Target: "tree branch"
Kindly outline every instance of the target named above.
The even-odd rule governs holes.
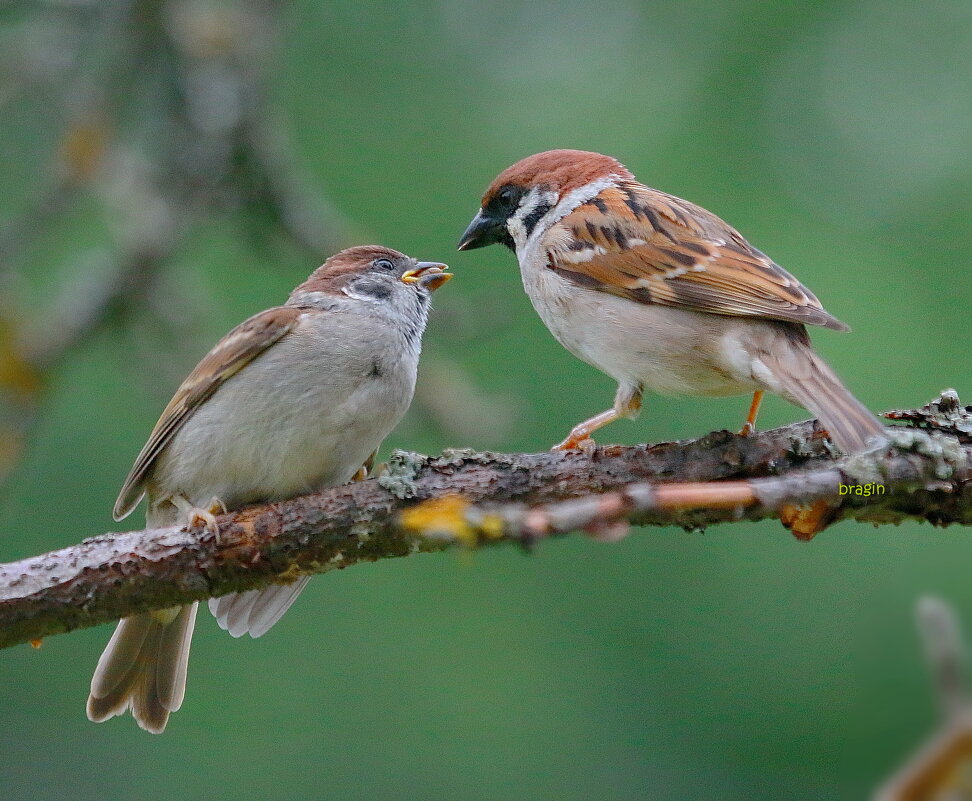
[[[442,549],[454,543],[483,544],[514,541],[527,545],[544,536],[582,529],[602,538],[618,536],[629,525],[677,525],[691,530],[716,523],[789,516],[790,524],[808,510],[813,510],[811,535],[834,520],[849,519],[880,524],[918,518],[936,525],[972,524],[972,439],[967,430],[972,414],[951,390],[924,409],[892,413],[912,426],[938,429],[930,433],[910,428],[889,428],[889,443],[864,454],[835,460],[825,436],[813,421],[798,423],[745,438],[719,431],[697,440],[646,446],[603,446],[589,451],[499,454],[449,449],[436,458],[397,451],[380,477],[281,502],[252,507],[219,518],[219,540],[199,529],[168,528],[99,536],[63,550],[0,566],[0,648],[146,611],[293,580],[301,574],[323,572],[361,562]]]

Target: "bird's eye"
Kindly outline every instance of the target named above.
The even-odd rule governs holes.
[[[516,201],[518,196],[517,190],[511,186],[505,186],[500,189],[498,196],[499,201],[505,208],[512,208]]]
[[[374,266],[379,269],[387,271],[392,271],[395,269],[394,265],[390,260],[386,259],[379,259],[374,262]]]

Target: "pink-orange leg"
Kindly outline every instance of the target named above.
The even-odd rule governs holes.
[[[754,393],[746,421],[742,429],[739,433],[740,436],[745,437],[749,436],[755,432],[755,424],[764,393],[761,389],[754,392]]]
[[[566,450],[593,447],[594,443],[591,436],[597,430],[623,417],[631,419],[636,418],[641,406],[641,393],[640,388],[619,387],[619,392],[615,402],[615,407],[600,413],[575,426],[565,440],[552,447],[551,450]]]
[[[593,443],[591,436],[595,431],[606,425],[619,419],[620,415],[616,410],[610,409],[596,415],[575,426],[566,439],[551,448],[551,450],[569,450],[581,448],[581,443]]]

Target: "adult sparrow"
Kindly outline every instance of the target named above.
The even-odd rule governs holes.
[[[500,173],[483,195],[480,208],[458,243],[461,251],[500,242],[516,252],[525,289],[539,315],[558,341],[576,356],[619,382],[613,408],[578,424],[557,448],[575,448],[597,429],[621,417],[636,418],[644,388],[664,394],[722,396],[754,392],[744,433],[752,432],[763,391],[770,391],[815,413],[839,448],[849,453],[863,448],[869,437],[884,433],[881,424],[846,388],[812,348],[804,325],[818,325],[844,332],[850,329],[827,312],[808,289],[715,215],[694,204],[643,185],[616,159],[595,152],[554,150],[527,157]]]
[[[331,257],[292,292],[286,303],[252,316],[220,340],[187,377],[165,409],[122,487],[114,508],[114,519],[123,520],[146,495],[148,527],[204,523],[215,532],[215,511],[278,500],[351,480],[405,413],[412,398],[431,292],[451,278],[442,264],[419,261],[379,245],[347,249]],[[179,709],[184,697],[189,649],[197,607],[193,605],[149,612],[122,619],[97,665],[87,705],[87,716],[96,723],[130,709],[138,725],[151,732],[162,733],[171,712]],[[208,603],[220,626],[234,636],[261,636],[280,618],[309,580],[306,576],[291,584],[224,596]]]

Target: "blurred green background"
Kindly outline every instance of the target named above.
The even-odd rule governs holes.
[[[854,333],[815,332],[814,342],[871,409],[919,406],[950,385],[972,400],[968,347],[972,226],[972,7],[966,2],[561,2],[393,2],[374,6],[336,0],[282,4],[10,2],[0,7],[0,218],[13,221],[0,236],[0,303],[8,343],[44,340],[81,300],[119,280],[109,269],[139,221],[164,240],[145,207],[108,190],[139,170],[162,189],[179,181],[145,166],[220,144],[219,119],[188,136],[171,109],[196,104],[200,129],[227,104],[205,90],[252,79],[267,93],[253,108],[278,131],[295,182],[330,207],[333,246],[372,241],[452,265],[457,278],[437,296],[416,405],[385,446],[434,452],[449,446],[525,451],[544,449],[613,398],[613,383],[566,353],[543,328],[522,292],[513,256],[497,247],[458,255],[453,247],[493,175],[520,157],[555,146],[594,149],[619,157],[642,181],[711,208],[806,283]],[[804,545],[770,522],[713,528],[704,534],[646,528],[611,546],[576,537],[543,545],[530,557],[511,549],[390,560],[320,577],[267,637],[233,641],[200,614],[184,706],[161,737],[146,735],[127,716],[96,727],[83,714],[90,675],[112,627],[82,631],[0,653],[0,798],[18,799],[864,799],[935,725],[935,712],[912,618],[915,598],[930,591],[952,601],[972,631],[972,540],[968,532],[915,525],[877,529],[844,523]],[[227,201],[225,176],[198,177],[221,158],[245,172],[240,158],[207,152],[189,185],[185,225],[144,284],[63,352],[47,341],[43,390],[7,388],[8,479],[0,492],[0,561],[11,561],[142,522],[111,523],[110,506],[133,459],[177,383],[218,337],[245,316],[278,302],[327,255],[281,235],[260,205]],[[629,443],[685,437],[741,425],[749,399],[647,399],[641,420],[614,424],[599,439]],[[806,413],[775,399],[764,406],[763,427],[804,418]],[[198,33],[209,51],[139,50],[147,31],[177,50]],[[92,168],[100,147],[129,155]],[[170,63],[194,63],[202,75],[166,71]],[[237,11],[253,25],[232,27]]]

